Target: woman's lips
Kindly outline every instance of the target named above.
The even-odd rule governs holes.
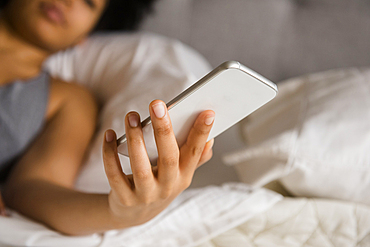
[[[51,21],[58,24],[63,25],[67,22],[66,21],[63,11],[56,5],[52,3],[45,2],[41,2],[40,5],[40,7],[44,15]]]

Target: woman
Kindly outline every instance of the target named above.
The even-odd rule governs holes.
[[[139,116],[135,111],[126,114],[125,121],[132,175],[125,175],[122,171],[118,157],[115,131],[106,130],[102,149],[105,171],[111,187],[110,194],[83,193],[74,190],[73,186],[87,147],[94,133],[99,108],[93,96],[85,89],[74,83],[69,83],[50,77],[41,67],[46,58],[54,53],[82,42],[92,30],[107,29],[134,29],[145,11],[149,9],[152,1],[90,0],[12,0],[0,2],[3,7],[0,18],[0,91],[0,99],[5,99],[0,107],[0,148],[4,149],[0,154],[0,167],[12,167],[2,189],[3,201],[6,205],[29,217],[65,234],[74,235],[88,234],[137,225],[148,221],[165,209],[180,193],[190,185],[195,169],[212,157],[212,141],[206,142],[214,120],[214,111],[206,111],[200,114],[189,134],[186,144],[178,148],[164,102],[156,100],[149,105],[159,156],[156,167],[152,169],[146,153]],[[35,125],[23,151],[13,141],[23,135],[14,127],[24,122],[23,128]],[[16,89],[29,86],[22,96],[16,102]],[[23,117],[16,122],[3,112]],[[113,26],[105,18],[114,16]],[[22,107],[17,107],[19,102],[23,102]]]

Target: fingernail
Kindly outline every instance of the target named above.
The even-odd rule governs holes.
[[[138,125],[139,119],[137,114],[135,113],[130,113],[128,117],[129,123],[131,127],[137,127]]]
[[[210,140],[210,148],[209,146],[210,150],[213,146],[214,144],[214,139]]]
[[[109,142],[113,141],[114,137],[114,134],[112,130],[107,130],[105,133],[106,141]]]
[[[207,125],[211,125],[213,122],[215,117],[213,116],[215,115],[207,115],[205,120],[205,124]]]
[[[155,114],[157,118],[163,118],[165,115],[165,107],[163,103],[158,103],[152,106],[152,107]]]

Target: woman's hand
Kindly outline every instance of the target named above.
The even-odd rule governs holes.
[[[131,168],[133,174],[128,176],[123,173],[117,152],[116,135],[113,130],[107,130],[105,134],[106,140],[103,145],[103,158],[105,167],[105,171],[111,187],[111,190],[108,196],[109,207],[114,218],[128,226],[138,225],[146,222],[154,217],[167,207],[177,196],[191,184],[192,179],[195,169],[212,158],[212,151],[213,139],[207,143],[206,142],[214,121],[215,112],[209,110],[201,113],[196,120],[188,136],[187,141],[180,149],[175,138],[166,105],[161,100],[154,100],[149,107],[158,153],[157,166],[152,168],[151,164],[147,155],[141,127],[139,115],[135,112],[131,112],[126,115],[125,121],[127,142]]]

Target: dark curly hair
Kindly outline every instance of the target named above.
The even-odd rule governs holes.
[[[101,31],[134,31],[138,29],[143,19],[149,14],[153,13],[153,5],[158,0],[108,0],[106,8],[100,19],[95,27],[92,32]],[[0,0],[0,10],[6,6],[11,0]]]

